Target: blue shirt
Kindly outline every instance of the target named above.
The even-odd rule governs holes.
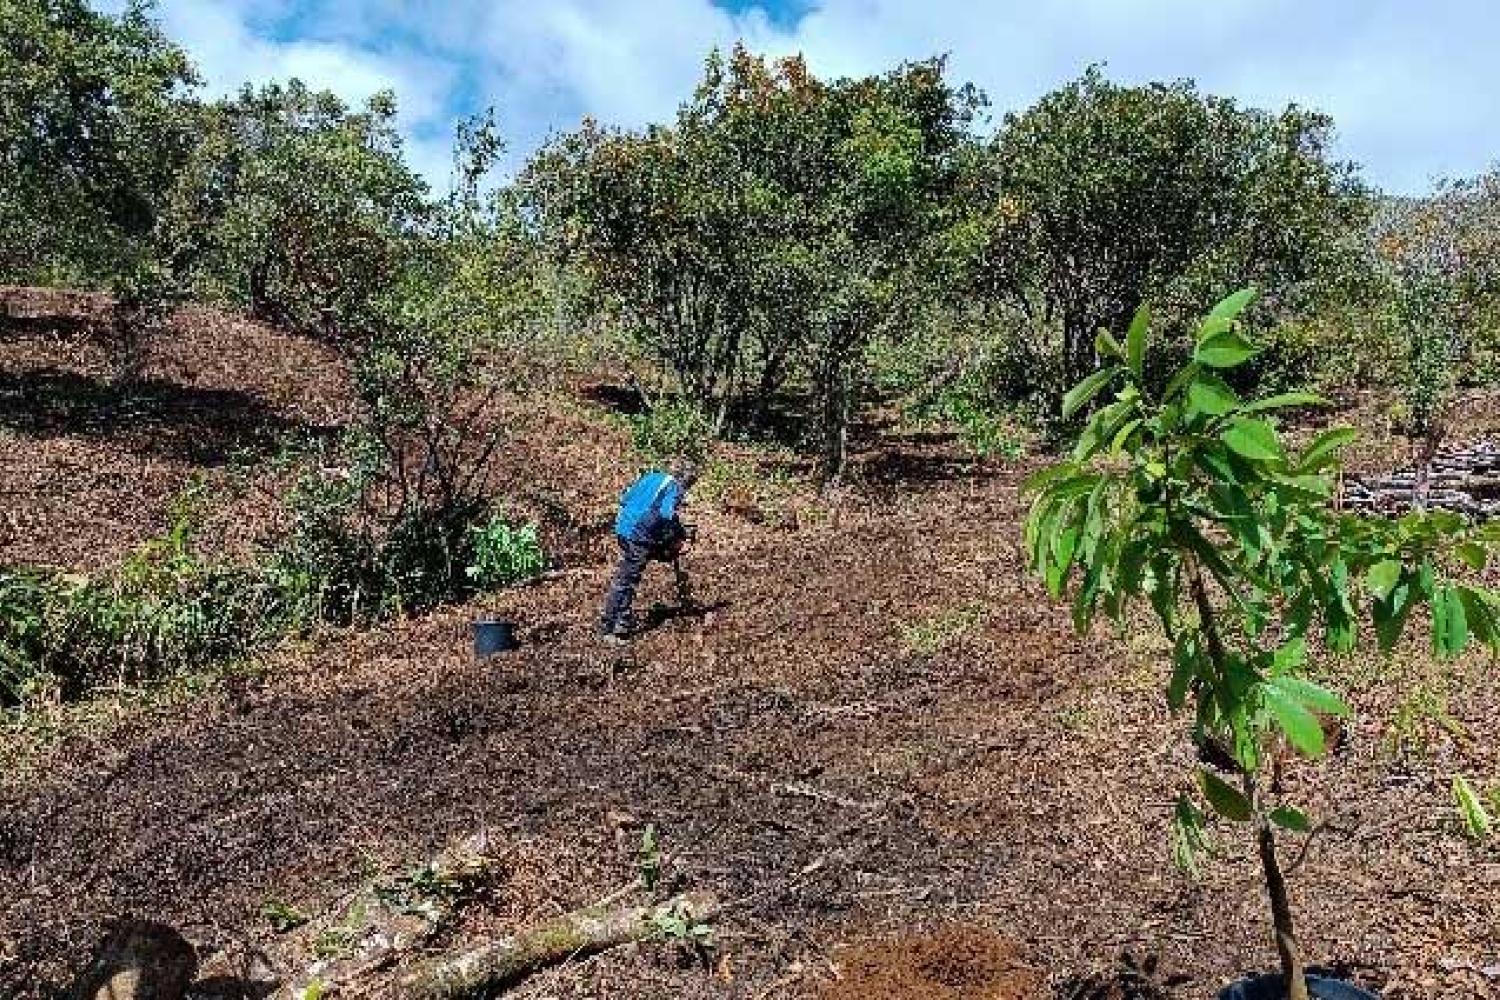
[[[682,492],[680,485],[669,475],[663,472],[653,471],[642,475],[624,494],[616,522],[617,536],[636,542],[653,543],[663,539],[665,526],[675,519]]]

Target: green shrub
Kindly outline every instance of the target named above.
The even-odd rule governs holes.
[[[98,685],[140,683],[244,652],[277,633],[274,593],[253,568],[203,562],[190,547],[197,524],[197,498],[191,495],[178,505],[170,531],[144,544],[118,568],[91,578],[33,569],[0,570],[0,704],[22,704],[55,697],[72,698]]]
[[[467,571],[474,561],[475,527],[487,508],[478,496],[407,498],[390,508],[381,506],[389,473],[357,436],[345,443],[345,456],[302,478],[287,500],[290,527],[272,549],[266,570],[289,627],[302,631],[324,621],[345,625],[423,610],[472,591]]]
[[[947,388],[933,399],[926,400],[907,410],[905,416],[920,425],[951,425],[966,448],[978,457],[985,459],[997,457],[1014,460],[1025,455],[1027,434],[1016,404],[1002,401],[1000,397],[991,392],[987,375],[977,373]]]
[[[632,419],[632,441],[637,452],[645,459],[652,462],[660,462],[679,457],[701,461],[707,454],[713,431],[711,424],[702,411],[686,402],[665,402]]]
[[[49,605],[54,584],[45,575],[25,570],[0,570],[0,703],[13,704],[31,700],[49,687],[40,663],[40,652],[45,649],[51,624]]]
[[[517,583],[538,576],[546,564],[535,523],[515,527],[498,517],[492,517],[487,523],[471,528],[473,555],[465,573],[477,588],[485,589]]]
[[[981,458],[1001,457],[1010,460],[1018,459],[1026,453],[1024,436],[1013,418],[1007,413],[986,407],[967,395],[957,394],[946,399],[944,408],[948,418],[957,426],[961,440],[974,453]]]
[[[1414,437],[1424,438],[1440,433],[1445,409],[1457,376],[1457,340],[1453,324],[1452,292],[1443,281],[1429,274],[1406,275],[1399,298],[1399,315],[1408,340],[1408,366],[1402,388],[1403,401],[1409,416],[1409,433]]]

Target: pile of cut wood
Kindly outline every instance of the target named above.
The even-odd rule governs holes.
[[[1481,441],[1442,447],[1434,456],[1427,478],[1425,507],[1447,510],[1478,519],[1500,516],[1500,444]],[[1414,509],[1421,476],[1417,470],[1407,469],[1384,475],[1345,479],[1342,490],[1343,509],[1359,512],[1397,514]]]

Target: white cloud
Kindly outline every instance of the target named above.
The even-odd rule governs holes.
[[[191,53],[210,96],[235,94],[244,84],[296,78],[316,88],[330,90],[351,105],[359,105],[377,91],[390,90],[398,94],[398,123],[406,134],[410,162],[438,185],[446,184],[449,171],[450,94],[459,69],[453,63],[408,50],[362,45],[349,40],[309,38],[277,39],[257,30],[257,26],[287,16],[295,7],[285,0],[164,0],[156,11],[166,33]]]
[[[448,173],[447,140],[453,115],[494,104],[519,157],[553,129],[572,128],[583,114],[628,127],[668,118],[692,90],[708,48],[744,41],[769,53],[804,52],[817,73],[853,76],[882,71],[903,60],[950,52],[953,76],[984,87],[1000,112],[1020,108],[1096,61],[1125,81],[1194,77],[1208,90],[1271,106],[1294,101],[1332,113],[1340,128],[1342,153],[1364,163],[1368,177],[1399,190],[1420,190],[1432,175],[1478,172],[1499,152],[1492,137],[1500,133],[1500,64],[1489,51],[1500,30],[1500,15],[1484,0],[1214,0],[924,0],[824,0],[789,28],[777,26],[760,10],[737,16],[704,0],[165,0],[161,10],[168,31],[191,51],[216,91],[231,90],[245,80],[297,76],[355,101],[384,86],[398,91],[414,161],[441,183]]]

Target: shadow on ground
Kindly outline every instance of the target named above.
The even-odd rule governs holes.
[[[259,458],[275,453],[289,436],[321,436],[330,430],[284,417],[255,396],[235,390],[195,388],[155,378],[120,384],[83,374],[55,369],[0,373],[0,426],[31,437],[85,436],[119,441],[131,451],[188,461],[205,466],[222,465],[238,457]]]

